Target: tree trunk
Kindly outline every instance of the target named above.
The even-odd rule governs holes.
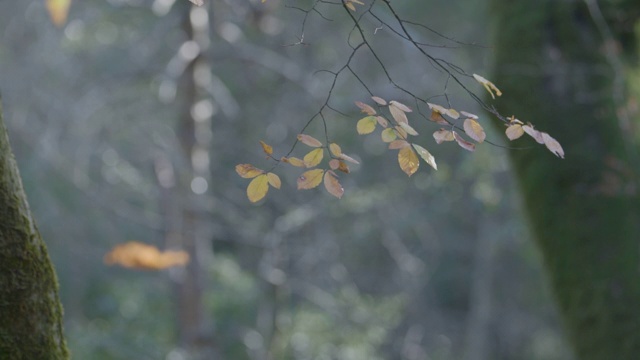
[[[536,242],[540,250],[572,345],[578,359],[638,359],[640,352],[640,256],[639,201],[636,172],[637,146],[628,135],[628,112],[624,109],[626,92],[622,70],[623,59],[633,58],[632,25],[640,11],[640,1],[600,1],[591,9],[585,1],[493,0],[492,14],[496,20],[495,37],[495,82],[505,93],[495,104],[504,115],[514,115],[524,122],[531,121],[539,130],[548,132],[560,141],[566,151],[566,160],[557,159],[541,145],[534,149],[512,150],[510,156],[522,191],[524,204]],[[531,141],[519,144],[535,145]]]
[[[43,359],[68,359],[68,353],[63,335],[62,310],[58,295],[58,286],[56,276],[43,241],[32,218],[14,157],[9,144],[6,128],[2,119],[2,108],[0,104],[0,359],[22,360]]]

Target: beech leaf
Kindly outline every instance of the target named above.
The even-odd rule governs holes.
[[[265,197],[268,191],[269,187],[268,180],[268,175],[264,174],[254,178],[249,184],[247,188],[247,196],[250,202],[254,203],[259,201]]]
[[[534,129],[532,125],[523,125],[522,128],[527,134],[531,136],[534,140],[540,144],[544,144],[545,142],[542,136],[542,133],[535,129]]]
[[[281,185],[281,181],[278,175],[270,172],[266,174],[268,179],[268,183],[273,187],[277,189],[280,189]]]
[[[392,150],[401,149],[409,146],[410,145],[407,141],[403,140],[395,140],[390,143],[389,144],[388,148]]]
[[[500,90],[490,81],[479,75],[475,74],[473,74],[473,76],[476,80],[477,81],[484,86],[487,91],[489,92],[493,99],[495,99],[495,96],[501,96],[502,94]],[[494,96],[494,92],[495,90],[495,94]]]
[[[521,137],[524,133],[524,131],[522,125],[518,124],[513,124],[509,126],[508,126],[505,132],[508,139],[512,141],[517,139]]]
[[[357,130],[358,134],[362,135],[369,134],[374,131],[377,123],[377,121],[376,117],[372,116],[367,116],[367,117],[360,119],[357,124]]]
[[[389,102],[390,107],[391,106],[396,107],[400,110],[404,112],[412,112],[412,109],[405,105],[401,103],[394,100],[393,100]]]
[[[453,134],[454,138],[459,145],[460,146],[465,149],[472,152],[475,151],[475,145],[472,143],[467,141],[454,131]]]
[[[406,139],[408,135],[408,134],[404,128],[399,125],[397,126],[395,126],[394,129],[395,130],[397,135],[401,138]]]
[[[417,136],[418,135],[417,131],[413,128],[407,123],[399,123],[399,125],[402,129],[406,131],[406,133],[413,136]]]
[[[432,110],[431,114],[429,119],[441,125],[449,125],[449,122],[443,117],[441,113],[435,110]]]
[[[359,164],[359,161],[358,161],[351,157],[343,153],[343,154],[340,155],[340,159],[345,160],[354,164]]]
[[[396,135],[395,129],[391,128],[386,128],[388,129],[383,130],[381,134],[382,141],[386,143],[387,143],[394,141],[397,137],[397,133]]]
[[[273,150],[272,146],[271,146],[267,144],[263,141],[260,141],[260,143],[264,152],[268,155],[270,156],[273,154]]]
[[[433,136],[437,144],[441,144],[442,142],[449,141],[453,141],[455,140],[453,134],[450,130],[448,130],[441,128],[441,129],[433,133]]]
[[[297,180],[297,186],[298,190],[309,189],[315,188],[322,182],[324,171],[323,169],[314,169],[304,172]]]
[[[324,149],[320,148],[318,148],[311,151],[305,155],[303,159],[304,163],[304,165],[308,168],[316,166],[322,161],[324,155]]]
[[[474,114],[464,111],[460,111],[460,114],[465,116],[469,118],[476,119],[477,121],[478,117],[478,116]]]
[[[333,156],[338,157],[342,154],[342,152],[340,146],[334,143],[331,143],[329,146],[330,151]]]
[[[378,104],[382,106],[386,106],[387,104],[386,100],[385,100],[381,98],[376,96],[372,96],[371,98]]]
[[[467,135],[472,139],[479,143],[485,142],[486,135],[485,131],[479,123],[479,122],[474,119],[469,118],[464,121],[463,127]]]
[[[369,105],[359,101],[356,101],[355,104],[357,106],[362,110],[360,111],[370,116],[375,115],[376,115],[376,110],[372,107]]]
[[[304,161],[300,159],[295,157],[292,157],[288,158],[284,157],[281,159],[284,163],[285,162],[297,167],[304,167]]]
[[[297,139],[304,144],[311,147],[322,147],[322,143],[318,140],[311,136],[304,134],[299,134],[298,136],[297,134]]]
[[[542,137],[546,146],[552,153],[561,158],[564,159],[564,151],[560,143],[548,134],[543,132]]]
[[[343,161],[339,161],[339,163],[338,170],[348,174],[349,172],[350,174],[350,170],[347,164]]]
[[[253,165],[249,164],[238,164],[235,169],[239,176],[243,178],[253,178],[264,173],[264,171],[256,168]]]
[[[398,156],[398,161],[401,169],[409,176],[413,175],[417,171],[419,167],[419,160],[417,156],[411,147],[407,146],[400,149]]]
[[[339,182],[336,176],[338,176],[332,171],[330,170],[324,173],[324,184],[327,191],[332,195],[339,199],[343,196],[344,192],[343,188]]]
[[[417,144],[412,144],[412,145],[416,151],[423,159],[428,164],[436,170],[437,170],[437,165],[435,161],[435,159],[430,152],[421,146]]]
[[[376,118],[379,125],[380,124],[382,127],[386,128],[389,126],[388,122],[385,118],[381,116],[377,116]]]
[[[329,161],[329,167],[333,170],[337,170],[340,166],[340,160],[336,159],[333,159]]]
[[[393,104],[395,103],[391,102],[390,101],[389,110],[392,116],[397,123],[408,123],[408,120],[406,115],[404,111],[398,107]]]

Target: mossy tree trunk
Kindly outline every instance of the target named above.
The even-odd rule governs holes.
[[[41,238],[30,212],[15,160],[11,150],[6,129],[2,117],[2,108],[0,103],[0,360],[33,360],[37,359],[50,360],[67,359],[68,355],[62,330],[62,310],[58,295],[57,280],[44,243]]]
[[[535,150],[513,150],[510,155],[522,191],[524,203],[533,233],[543,258],[569,338],[579,360],[639,359],[640,353],[640,224],[637,177],[633,175],[638,148],[625,131],[625,84],[615,81],[620,78],[615,62],[632,59],[634,43],[632,25],[640,12],[640,1],[599,1],[601,8],[589,9],[586,1],[493,0],[492,15],[495,20],[495,83],[506,93],[496,103],[500,111],[508,116],[513,114],[522,121],[531,121],[539,130],[548,132],[560,141],[566,151],[566,160],[557,159],[542,146],[536,146]],[[608,30],[617,41],[618,53],[604,53]],[[598,15],[607,22],[607,28],[597,26]],[[616,99],[617,94],[623,94],[622,99]]]

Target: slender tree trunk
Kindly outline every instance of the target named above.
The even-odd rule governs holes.
[[[626,133],[630,130],[626,110],[624,77],[619,66],[624,58],[629,59],[634,42],[631,29],[640,9],[639,1],[599,1],[591,10],[585,1],[494,0],[492,14],[496,20],[495,37],[495,82],[505,93],[496,104],[505,115],[513,114],[522,121],[531,121],[538,129],[548,132],[560,141],[566,152],[566,160],[557,159],[540,146],[535,149],[511,151],[511,159],[520,184],[532,231],[540,250],[571,342],[579,359],[619,360],[638,359],[640,355],[640,224],[637,178],[634,174],[637,147]]]
[[[2,108],[0,103],[0,360],[67,359],[68,353],[63,335],[62,318],[62,308],[59,300],[57,279],[46,249],[30,212],[15,160],[11,150],[6,129],[2,117]]]

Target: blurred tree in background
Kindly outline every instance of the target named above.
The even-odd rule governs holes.
[[[341,181],[349,193],[339,202],[320,192],[296,192],[288,186],[298,174],[285,171],[283,189],[259,207],[248,206],[243,181],[232,171],[235,164],[260,156],[258,140],[287,149],[302,125],[324,100],[332,77],[316,70],[335,70],[351,51],[347,39],[351,27],[345,16],[331,11],[330,21],[275,1],[214,1],[202,8],[168,0],[75,1],[66,26],[54,31],[41,1],[0,2],[0,82],[5,100],[6,119],[33,209],[59,274],[69,347],[74,358],[107,359],[571,359],[541,272],[539,256],[520,218],[517,195],[508,171],[507,151],[483,145],[473,155],[445,145],[430,148],[440,163],[438,172],[422,171],[407,179],[397,167],[382,141],[355,136],[355,118],[337,115],[327,122],[331,135],[363,164]],[[424,29],[414,31],[421,41],[448,46],[430,48],[429,52],[480,74],[490,58],[497,63],[497,84],[505,90],[506,109],[551,131],[560,128],[568,138],[597,142],[599,123],[576,130],[570,116],[611,116],[611,107],[601,113],[599,102],[587,96],[580,111],[568,110],[570,100],[532,82],[541,74],[523,64],[546,64],[538,57],[555,52],[538,38],[551,23],[584,14],[585,4],[535,6],[518,1],[489,10],[485,2],[434,1],[397,3],[398,13],[464,42],[488,43],[488,14],[496,18],[496,49],[454,45]],[[512,151],[518,176],[526,176],[534,185],[522,184],[526,208],[538,208],[533,202],[560,201],[564,192],[538,187],[558,183],[569,187],[593,165],[601,169],[603,150],[589,161],[570,159],[562,163],[547,154],[530,149]],[[480,111],[461,91],[447,87],[447,74],[414,72],[425,63],[381,28],[376,34],[389,70],[409,90],[432,95],[447,94],[461,108]],[[537,236],[556,233],[561,240],[540,242],[549,270],[570,267],[562,276],[581,275],[575,270],[590,269],[589,259],[576,263],[561,258],[548,262],[549,246],[564,246],[558,254],[570,253],[584,245],[569,227],[559,230],[567,213],[572,227],[588,230],[602,214],[572,212],[576,209],[593,209],[576,203],[580,197],[570,197],[562,214],[532,210],[546,216],[531,223]],[[188,250],[192,260],[187,268],[173,268],[159,274],[129,271],[101,266],[102,256],[115,245],[133,239],[163,247]],[[367,93],[353,79],[339,78],[331,106],[356,117],[352,100],[365,100]],[[353,62],[380,96],[400,99],[401,95],[364,55]],[[608,69],[600,48],[603,38],[591,28],[586,51]],[[589,81],[563,90],[564,79],[539,78],[565,92],[590,95]],[[621,337],[635,325],[615,330],[616,312],[601,329]],[[637,250],[617,264],[613,247],[606,261],[623,267],[633,265]],[[598,198],[587,201],[622,201],[618,221],[633,200],[620,193],[618,199]],[[589,254],[606,253],[608,243],[595,241]],[[594,151],[568,148],[568,153],[592,158]],[[525,30],[501,30],[524,18]],[[284,46],[299,42],[303,18],[305,22],[304,45]],[[560,290],[569,283],[552,278],[553,287]],[[544,108],[555,105],[562,109],[562,117]],[[590,274],[606,277],[615,270],[594,271]],[[564,312],[575,303],[569,300],[559,302]],[[577,19],[592,26],[593,19],[588,14]],[[314,1],[300,1],[292,5],[309,8]],[[431,125],[417,124],[417,130],[426,134]],[[307,131],[323,133],[319,123]],[[521,42],[529,30],[532,44]]]

